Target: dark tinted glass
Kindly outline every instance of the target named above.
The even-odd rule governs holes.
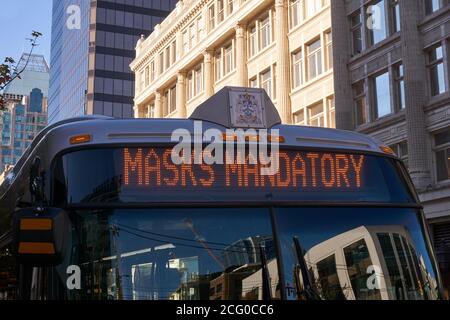
[[[352,208],[220,208],[166,208],[103,210],[77,210],[70,213],[72,225],[71,241],[66,241],[66,260],[48,275],[50,292],[55,284],[61,283],[60,296],[51,298],[88,299],[162,300],[168,299],[183,300],[261,300],[264,292],[269,292],[274,300],[283,297],[283,286],[288,299],[302,299],[314,297],[329,300],[425,300],[438,298],[438,285],[436,271],[424,233],[419,213],[414,209]],[[67,270],[68,266],[80,266],[81,290],[67,290]],[[308,275],[312,295],[305,295],[305,285],[302,270]],[[294,237],[298,240],[299,246],[295,245]],[[278,280],[284,278],[284,285]]]
[[[64,264],[57,268],[59,278],[65,283],[65,271],[68,265],[76,265],[81,267],[81,290],[67,291],[69,299],[152,300],[261,300],[263,277],[261,269],[265,258],[268,274],[266,279],[273,298],[279,298],[278,271],[269,213],[269,209],[244,209],[235,208],[229,209],[197,209],[151,209],[147,210],[79,211],[73,214],[74,237],[69,252],[73,253]]]

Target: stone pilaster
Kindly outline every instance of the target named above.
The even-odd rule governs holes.
[[[248,83],[248,74],[246,60],[247,55],[246,50],[246,26],[242,24],[238,24],[235,28],[236,32],[236,68],[237,72],[236,83],[237,86],[246,87]]]
[[[276,16],[275,23],[275,31],[274,29],[276,44],[277,79],[276,83],[277,98],[277,108],[280,114],[283,123],[288,124],[292,124],[292,118],[291,103],[289,94],[291,86],[290,73],[290,58],[288,36],[288,5],[287,0],[275,0],[275,12]]]
[[[425,125],[425,117],[424,108],[426,101],[427,93],[425,88],[427,88],[426,79],[427,79],[425,61],[423,55],[423,42],[418,26],[421,20],[420,11],[420,6],[421,2],[402,0],[400,2],[402,38],[401,38],[405,85],[406,118],[408,150],[408,161],[410,174],[415,185],[418,190],[425,190],[431,183],[431,161],[427,138],[427,133]]]
[[[155,96],[155,118],[161,118],[163,117],[162,102],[162,96],[160,92],[158,91],[156,91]]]
[[[350,40],[349,36],[350,32],[346,10],[346,1],[331,1],[332,23],[333,51],[333,65],[334,79],[335,95],[336,117],[336,126],[338,129],[349,130],[354,130],[356,126],[355,121],[355,116],[352,94],[352,90],[350,77],[350,73],[348,69],[348,62],[350,58],[350,50],[349,46]]]
[[[186,118],[186,89],[185,91],[186,74],[183,72],[179,72],[177,77],[177,81],[176,90],[177,90],[176,97],[176,106],[177,114],[178,118]]]
[[[214,52],[209,50],[208,50],[203,53],[204,57],[204,78],[205,94],[206,98],[207,98],[211,97],[214,93],[214,79],[213,60]]]

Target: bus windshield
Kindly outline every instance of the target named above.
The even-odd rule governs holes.
[[[78,265],[81,269],[81,290],[64,290],[65,297],[71,299],[178,300],[262,300],[265,286],[272,299],[303,299],[299,260],[295,253],[293,238],[299,239],[313,289],[319,299],[332,300],[422,300],[438,298],[437,276],[420,218],[420,210],[408,209],[350,208],[263,207],[258,208],[176,208],[77,210],[71,212],[73,235],[65,262],[49,277],[50,285],[56,285],[55,276],[64,282],[67,265]]]
[[[81,290],[53,290],[71,299],[178,300],[259,300],[263,299],[386,300],[423,300],[439,298],[437,273],[424,226],[421,212],[396,160],[375,155],[317,151],[280,150],[280,170],[273,176],[260,176],[259,165],[231,163],[220,165],[191,164],[175,165],[171,160],[171,147],[88,149],[64,154],[56,159],[53,166],[52,205],[66,209],[70,216],[73,229],[65,260],[49,277],[52,285],[65,280],[67,266],[76,265],[81,269]]]
[[[190,164],[175,165],[171,159],[171,148],[107,148],[77,151],[63,155],[55,161],[53,197],[57,206],[84,204],[165,202],[170,203],[233,201],[296,201],[319,202],[414,203],[414,198],[400,174],[399,163],[394,159],[373,155],[327,152],[318,152],[295,150],[283,150],[278,153],[279,169],[275,175],[262,175],[261,164],[252,164],[248,156],[241,165],[237,160],[237,154],[231,162],[223,164],[196,164],[193,158]]]

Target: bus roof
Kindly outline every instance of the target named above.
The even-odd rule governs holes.
[[[51,146],[50,153],[55,154],[67,148],[73,147],[69,141],[71,137],[79,135],[89,135],[93,138],[88,144],[95,145],[131,143],[170,143],[173,131],[180,129],[187,131],[193,135],[199,123],[195,121],[201,121],[201,132],[214,128],[224,133],[229,129],[267,129],[270,135],[270,130],[278,129],[280,135],[284,137],[283,147],[294,147],[317,148],[382,153],[381,143],[371,137],[354,132],[332,129],[290,125],[282,125],[278,112],[267,94],[263,89],[247,88],[225,87],[195,109],[189,119],[116,119],[103,116],[75,119],[57,124],[46,133],[47,139]]]

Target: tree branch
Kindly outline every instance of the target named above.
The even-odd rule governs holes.
[[[0,65],[0,110],[3,110],[5,106],[5,102],[3,94],[4,89],[17,78],[20,78],[20,76],[27,68],[31,58],[32,52],[33,54],[34,49],[37,45],[37,39],[43,35],[37,31],[33,31],[31,34],[32,38],[27,40],[31,41],[31,46],[30,50],[28,54],[28,58],[23,68],[18,71],[18,66],[19,68],[20,60],[14,68],[12,68],[15,61],[9,57],[5,58],[4,63]],[[15,71],[11,74],[12,69]]]

